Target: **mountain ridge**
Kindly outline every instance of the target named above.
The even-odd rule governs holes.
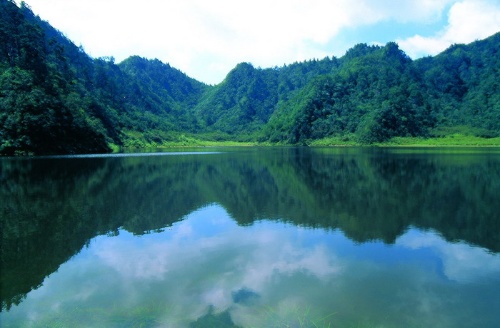
[[[294,144],[306,144],[313,140],[332,137],[368,144],[387,141],[394,137],[427,137],[458,129],[483,137],[500,137],[500,88],[497,82],[500,70],[500,33],[468,45],[453,45],[436,56],[412,60],[392,41],[383,46],[355,45],[340,58],[326,57],[270,68],[256,68],[250,63],[241,63],[235,66],[220,84],[207,85],[158,60],[132,56],[117,64],[112,57],[92,58],[49,24],[37,16],[23,3],[18,7],[12,0],[1,0],[0,29],[0,154],[63,154],[111,151],[110,144],[119,147],[140,147],[176,142],[185,134],[203,139],[249,141]]]

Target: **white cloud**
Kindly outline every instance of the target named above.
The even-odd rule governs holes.
[[[362,26],[369,26],[384,21],[394,22],[395,26],[402,23],[426,23],[438,21],[446,8],[455,3],[450,12],[449,31],[430,39],[420,37],[404,40],[405,48],[416,51],[435,51],[460,35],[465,39],[491,34],[492,27],[472,24],[480,18],[483,23],[484,15],[489,15],[489,26],[499,21],[498,16],[491,16],[490,7],[495,7],[492,2],[468,0],[460,2],[456,0],[362,0],[358,1],[344,0],[255,0],[251,1],[203,0],[170,1],[160,0],[127,1],[122,0],[85,0],[28,0],[34,11],[64,33],[77,44],[81,44],[93,57],[114,56],[118,62],[133,54],[162,60],[198,79],[217,84],[239,62],[248,61],[257,66],[268,67],[296,61],[342,53],[348,49],[336,49],[335,39],[346,29]],[[468,25],[461,30],[455,19],[467,19]],[[475,16],[463,17],[464,12]]]
[[[270,293],[282,276],[289,277],[300,275],[311,277],[318,281],[328,281],[342,273],[342,265],[337,257],[321,242],[309,248],[293,241],[293,234],[290,229],[278,230],[268,230],[256,224],[254,233],[244,233],[248,229],[238,227],[220,207],[212,206],[192,213],[186,220],[175,224],[172,229],[167,232],[142,238],[133,237],[125,232],[121,233],[121,238],[104,238],[94,243],[90,249],[94,265],[100,266],[104,272],[111,272],[119,290],[127,288],[126,295],[140,295],[149,285],[162,286],[161,290],[169,290],[163,297],[170,306],[165,322],[195,320],[203,315],[211,306],[217,311],[231,310],[238,311],[238,307],[231,309],[235,304],[231,293],[244,288],[250,290],[263,297]],[[213,236],[210,232],[205,238],[203,230],[210,231],[216,226],[222,228],[222,232]],[[297,286],[299,290],[308,286]],[[132,302],[141,302],[135,298]],[[196,222],[201,222],[198,228]]]
[[[392,322],[385,314],[397,310],[396,319],[417,317],[422,325],[456,326],[460,319],[455,313],[469,313],[473,300],[467,297],[467,292],[484,290],[479,286],[457,290],[463,294],[459,303],[449,301],[456,296],[456,287],[442,282],[434,270],[421,265],[420,256],[399,260],[395,266],[391,256],[399,254],[399,247],[414,249],[429,248],[441,258],[446,276],[459,282],[478,282],[483,277],[497,277],[500,270],[500,256],[488,253],[483,249],[462,244],[451,244],[435,233],[423,233],[413,229],[398,239],[396,245],[386,247],[374,257],[370,245],[354,245],[338,232],[333,234],[319,230],[284,227],[278,223],[257,223],[251,227],[238,227],[221,206],[213,205],[193,212],[164,232],[137,237],[122,231],[118,237],[96,237],[89,246],[45,280],[42,287],[30,293],[19,307],[14,307],[7,315],[22,322],[32,317],[32,323],[43,323],[47,318],[56,317],[62,322],[76,313],[97,314],[95,320],[116,320],[115,313],[129,309],[141,309],[152,305],[152,316],[155,308],[162,308],[160,317],[153,317],[160,324],[175,323],[176,327],[188,327],[190,323],[205,315],[210,307],[215,312],[228,311],[235,323],[244,326],[266,327],[295,318],[300,314],[312,314],[311,318],[323,318],[333,309],[346,318],[355,320],[361,312],[376,319],[379,314],[380,325],[393,326],[405,321]],[[233,300],[233,292],[247,290],[255,293],[257,306],[249,306]],[[107,306],[113,315],[100,317],[95,310]],[[111,326],[117,322],[89,321],[88,326]],[[425,263],[433,262],[432,256]]]
[[[448,25],[442,30],[430,37],[426,37],[418,35],[398,41],[402,49],[413,58],[417,58],[426,55],[434,55],[443,51],[452,44],[457,43],[469,43],[492,35],[500,30],[500,2],[484,0],[466,0],[455,3],[451,8],[448,15]]]
[[[433,249],[442,260],[444,273],[449,279],[460,282],[468,282],[478,280],[485,276],[493,276],[500,273],[500,256],[489,253],[482,248],[470,246],[465,243],[450,243],[446,241],[440,236],[435,233],[430,232],[416,235],[410,234],[404,235],[398,239],[398,244],[413,249],[429,248]]]

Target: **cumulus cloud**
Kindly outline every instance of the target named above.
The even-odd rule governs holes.
[[[420,35],[416,35],[406,39],[401,39],[397,41],[401,47],[410,57],[415,58],[421,57],[427,55],[435,55],[444,50],[452,44],[459,43],[469,43],[479,39],[482,39],[500,31],[500,2],[484,0],[466,0],[454,3],[448,12],[448,23],[446,27],[432,36],[428,37]]]
[[[268,67],[345,52],[335,40],[346,29],[373,25],[382,22],[391,22],[395,24],[435,22],[440,19],[444,11],[454,2],[450,14],[449,27],[442,34],[429,38],[420,36],[400,41],[410,53],[434,52],[451,42],[484,36],[495,29],[495,19],[498,23],[498,7],[493,1],[469,0],[458,2],[454,0],[403,0],[395,2],[391,0],[278,0],[274,1],[260,0],[247,1],[205,0],[170,1],[156,0],[133,1],[115,0],[100,1],[96,0],[77,1],[58,0],[27,0],[29,4],[36,13],[60,30],[94,57],[114,56],[118,62],[133,54],[162,60],[198,79],[211,83],[217,83],[239,62],[248,61],[257,66]],[[469,23],[465,26],[459,25],[462,19]],[[479,18],[483,24],[473,25]],[[491,8],[496,10],[497,16],[492,15]],[[368,43],[376,40],[364,40]]]
[[[398,239],[398,244],[413,249],[419,249],[426,248],[433,249],[441,259],[443,264],[444,274],[451,280],[462,282],[469,282],[478,280],[486,276],[493,276],[500,273],[500,256],[491,254],[479,247],[474,247],[464,243],[449,243],[435,233],[429,232],[430,233],[406,234]]]
[[[444,326],[455,326],[460,320],[456,313],[476,313],[471,305],[477,300],[461,295],[459,303],[448,301],[461,293],[475,293],[491,286],[477,284],[477,289],[458,289],[437,275],[434,269],[423,266],[419,256],[400,259],[395,266],[392,257],[406,250],[430,249],[442,260],[446,276],[458,282],[478,282],[482,278],[497,277],[500,271],[500,256],[487,253],[482,249],[464,244],[450,244],[436,233],[411,230],[389,247],[376,247],[376,256],[371,245],[354,245],[340,234],[318,230],[289,227],[274,223],[257,223],[251,227],[239,227],[221,206],[213,205],[194,212],[164,232],[138,237],[122,231],[118,237],[95,237],[89,246],[45,280],[43,286],[29,294],[21,305],[12,309],[8,315],[39,323],[48,317],[65,318],[72,315],[75,308],[90,312],[112,305],[109,311],[162,307],[155,321],[166,324],[174,322],[176,327],[183,327],[212,311],[216,313],[227,311],[237,325],[267,327],[280,321],[286,322],[298,314],[319,311],[317,318],[323,318],[334,309],[347,318],[358,318],[360,313],[379,316],[380,325],[396,326],[402,322],[386,320],[418,317],[423,326],[431,326],[437,322]],[[255,306],[236,301],[234,295],[241,291],[254,298]],[[92,322],[88,325],[111,326],[117,322]],[[95,320],[116,320],[114,315],[108,318],[96,316]],[[394,317],[385,315],[392,311],[399,313]],[[433,262],[434,254],[425,263]]]
[[[276,281],[299,275],[319,281],[328,281],[342,272],[339,259],[324,245],[320,243],[311,247],[297,244],[289,229],[268,229],[257,226],[255,233],[245,233],[246,229],[236,225],[222,208],[215,205],[194,213],[184,221],[175,224],[172,230],[147,238],[137,238],[123,231],[120,238],[100,239],[92,245],[94,264],[101,266],[105,272],[112,271],[119,290],[125,288],[128,295],[138,295],[151,286],[161,286],[161,290],[168,291],[162,298],[166,298],[171,306],[166,321],[172,321],[174,317],[181,321],[188,316],[191,321],[201,317],[208,308],[213,308],[219,311],[229,310],[234,304],[232,292],[243,289],[249,290],[259,296],[269,294]],[[220,234],[206,233],[216,227],[224,227]]]

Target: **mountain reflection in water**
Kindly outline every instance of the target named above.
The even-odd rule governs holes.
[[[139,320],[147,326],[163,326],[175,321],[174,326],[200,326],[218,321],[227,326],[248,326],[302,320],[320,324],[330,322],[342,327],[357,324],[396,326],[496,326],[500,317],[494,309],[500,308],[500,221],[500,154],[494,151],[414,152],[402,153],[388,149],[367,149],[249,148],[216,154],[185,153],[181,156],[154,156],[79,158],[1,159],[2,289],[2,324],[54,323],[58,316],[68,324],[79,326],[84,319],[89,324],[112,326]]]

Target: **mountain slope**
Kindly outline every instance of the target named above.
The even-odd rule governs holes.
[[[463,126],[472,133],[489,137],[500,135],[500,105],[498,81],[500,66],[498,52],[500,45],[500,33],[482,41],[478,41],[470,45],[456,45],[434,58],[430,57],[413,61],[402,52],[394,42],[382,47],[359,45],[350,50],[340,61],[339,69],[333,73],[320,76],[304,88],[291,100],[277,108],[264,130],[263,140],[278,141],[294,143],[331,136],[350,138],[366,143],[385,141],[395,136],[427,136],[438,128],[445,129],[456,126]]]
[[[196,103],[207,86],[158,61],[148,61],[135,56],[117,66],[112,58],[93,59],[59,32],[35,15],[24,3],[19,7],[12,1],[0,0],[0,154],[54,154],[100,152],[110,152],[109,144],[141,146],[148,143],[160,142],[174,138],[176,132],[197,130],[196,119],[185,110]]]
[[[197,115],[205,125],[208,130],[222,131],[231,135],[254,133],[262,128],[269,120],[279,103],[285,101],[302,88],[316,76],[328,73],[336,68],[337,60],[328,58],[319,61],[315,60],[292,64],[288,66],[265,69],[255,68],[249,63],[240,63],[232,70],[228,74],[222,83],[210,89],[205,95],[195,109]]]
[[[62,46],[56,41],[46,38],[40,23],[27,7],[18,8],[13,2],[2,0],[0,4],[0,153],[13,154],[18,152],[38,154],[49,153],[103,152],[109,150],[102,125],[80,109],[85,100],[77,94],[71,84],[73,79],[72,72],[63,56],[61,56]]]
[[[474,42],[468,45],[454,45],[439,55],[422,59],[415,62],[416,70],[422,73],[430,99],[436,114],[442,117],[442,123],[449,126],[464,125],[480,129],[484,133],[498,136],[500,132],[500,32],[484,40]]]
[[[438,136],[458,130],[484,137],[500,136],[500,92],[499,88],[500,56],[500,33],[468,45],[454,45],[439,55],[412,61],[393,41],[384,46],[356,45],[340,58],[325,58],[265,69],[253,67],[250,63],[239,63],[219,85],[209,86],[193,79],[168,64],[133,56],[116,65],[112,57],[92,58],[55,29],[35,15],[23,2],[19,8],[12,0],[0,0],[0,154],[66,154],[110,151],[110,146],[145,147],[182,139],[184,134],[197,135],[203,138],[261,141],[308,144],[311,140],[333,137],[365,143],[385,141],[397,136]]]

